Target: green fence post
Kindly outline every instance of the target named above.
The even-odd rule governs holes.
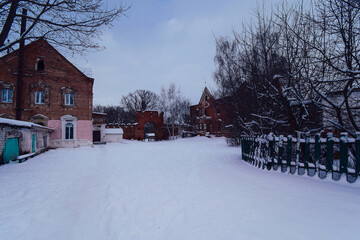
[[[317,170],[317,164],[320,160],[321,152],[321,148],[320,135],[318,132],[315,136],[315,140],[314,159],[315,170]]]
[[[271,134],[268,136],[269,140],[269,154],[271,161],[271,165],[274,166],[274,160],[275,156],[274,154],[275,148],[274,150],[275,146],[275,137]]]
[[[310,134],[308,133],[306,133],[305,137],[305,141],[304,158],[304,165],[305,169],[307,169],[308,172],[309,170],[309,166],[308,161],[309,163],[310,149]]]
[[[333,135],[332,133],[327,133],[327,143],[326,160],[326,168],[328,172],[333,171],[333,158],[334,154],[333,147],[334,144]]]
[[[287,140],[287,166],[291,167],[291,161],[292,145],[292,136],[290,135],[288,135]]]
[[[356,159],[355,162],[356,162],[355,165],[356,165],[355,168],[356,176],[358,176],[360,171],[360,132],[356,132],[356,137],[355,141],[356,151],[355,156],[356,154],[355,159]]]
[[[244,159],[244,138],[242,137],[240,137],[240,141],[241,153],[241,157],[243,161]]]
[[[340,173],[347,173],[348,159],[348,133],[344,132],[340,134]]]
[[[246,161],[248,161],[249,147],[249,142],[248,137],[245,137],[244,142],[245,142],[244,149],[244,156]]]
[[[299,167],[300,157],[301,137],[301,133],[299,132],[297,132],[296,147],[296,165],[297,169]]]
[[[243,146],[242,150],[243,160],[247,161],[247,157],[246,155],[248,150],[247,149],[247,145],[248,145],[247,141],[247,137],[243,137],[242,140],[242,146]]]
[[[280,135],[279,140],[278,148],[279,146],[278,155],[278,165],[281,166],[282,164],[283,150],[284,150],[283,147],[283,135]]]
[[[263,168],[261,169],[264,169],[266,165],[267,167],[268,161],[268,148],[266,140],[266,135],[263,135],[262,138],[262,152],[261,157],[263,162],[261,167]]]
[[[254,164],[254,159],[255,143],[255,139],[256,138],[252,137],[250,139],[250,152],[249,156],[252,164]]]

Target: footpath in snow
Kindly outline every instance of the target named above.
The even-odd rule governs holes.
[[[287,174],[271,171],[260,170],[240,160],[240,148],[228,147],[224,138],[197,138],[157,142],[147,142],[127,141],[120,143],[73,149],[62,149],[52,150],[31,159],[24,163],[0,166],[0,239],[15,240],[116,240],[197,240],[282,239],[358,239],[360,222],[360,181],[354,184]]]

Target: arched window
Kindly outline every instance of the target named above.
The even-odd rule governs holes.
[[[73,130],[74,128],[72,123],[67,123],[65,127],[65,139],[74,139],[73,132]]]

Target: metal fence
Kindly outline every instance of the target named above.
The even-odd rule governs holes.
[[[300,134],[296,137],[291,136],[285,137],[281,135],[277,136],[271,134],[256,137],[242,136],[241,139],[242,159],[262,169],[275,170],[279,169],[283,172],[289,172],[293,174],[314,176],[317,175],[322,179],[326,178],[330,173],[333,180],[338,180],[345,174],[348,182],[353,183],[357,180],[360,170],[360,132],[357,132],[355,138],[350,138],[347,133],[341,133],[340,138],[334,137],[332,133],[328,133],[326,138],[321,138],[320,133],[313,136],[306,134]]]

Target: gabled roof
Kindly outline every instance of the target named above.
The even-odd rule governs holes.
[[[95,80],[92,78],[87,76],[74,65],[49,43],[44,39],[41,38],[28,44],[24,46],[24,50],[25,50],[34,46],[42,46],[47,48],[54,52],[57,55],[64,61],[68,64],[74,69],[82,75],[88,79],[92,81]],[[17,59],[19,49],[17,49],[8,54],[1,57],[0,56],[0,65],[2,61],[1,60],[4,60],[8,58],[12,58],[16,57]]]
[[[209,88],[205,87],[201,97],[199,101],[199,104],[203,102],[205,102],[205,97],[207,96],[212,99],[214,99],[212,95],[208,89]]]

